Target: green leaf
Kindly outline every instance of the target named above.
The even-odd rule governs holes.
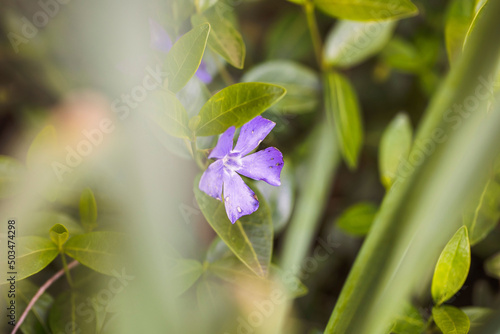
[[[174,284],[176,288],[177,296],[181,295],[193,285],[199,279],[203,272],[203,265],[199,261],[188,259],[179,259],[175,261],[175,265],[171,269],[174,274],[174,280],[168,284]]]
[[[120,254],[125,244],[125,238],[123,234],[115,232],[105,231],[93,232],[71,237],[65,244],[64,249],[65,253],[82,264],[96,271],[106,275],[113,275],[117,272],[121,272],[124,266],[124,260]]]
[[[355,0],[351,1],[341,0],[314,0],[315,5],[327,14],[334,17],[357,21],[372,21],[407,18],[418,14],[418,9],[410,0],[396,0],[392,1],[382,0]]]
[[[441,254],[436,265],[432,282],[431,292],[434,302],[439,305],[451,298],[455,293],[459,291],[466,279],[470,268],[471,256],[467,227],[462,226],[455,234],[447,244]]]
[[[144,112],[150,120],[168,134],[175,137],[184,138],[190,138],[190,131],[188,127],[188,116],[185,109],[174,93],[164,90],[156,90],[158,91],[151,92],[143,105]]]
[[[65,226],[61,224],[55,224],[51,229],[49,233],[51,239],[53,243],[57,245],[59,249],[62,249],[62,247],[67,240],[69,236],[69,233]]]
[[[497,254],[487,259],[484,265],[485,271],[488,275],[495,278],[500,279],[500,253]]]
[[[37,135],[31,144],[28,150],[27,155],[27,165],[29,169],[33,169],[40,164],[48,164],[51,162],[46,159],[46,153],[54,148],[57,142],[57,138],[55,128],[51,125],[50,125],[43,128]]]
[[[286,91],[283,87],[270,84],[260,83],[240,83],[230,86],[222,90],[216,94],[204,105],[199,114],[201,119],[196,132],[196,136],[207,136],[216,135],[222,133],[231,126],[239,127],[251,120],[279,101],[285,95]]]
[[[24,334],[38,334],[42,333],[50,334],[51,332],[48,325],[48,315],[54,301],[51,295],[46,292],[44,292],[38,299],[27,315],[20,328]],[[19,316],[23,313],[29,303],[38,291],[39,287],[27,280],[22,280],[24,281],[17,282],[16,293],[19,298],[16,299],[16,311]]]
[[[480,2],[477,2],[476,5],[474,15],[466,34],[463,43],[463,48],[467,47],[467,44],[469,40],[470,36],[474,34],[473,32],[476,30],[477,24],[481,19],[482,16],[484,16],[484,13],[488,10],[490,6],[488,1],[484,1]]]
[[[202,13],[192,16],[191,21],[194,26],[209,23],[211,27],[211,30],[208,39],[208,44],[211,49],[225,59],[229,63],[235,67],[241,69],[244,65],[246,50],[242,36],[235,28],[231,22],[225,18],[216,5],[212,7]]]
[[[210,24],[203,24],[196,27],[184,35],[173,45],[166,58],[166,69],[169,89],[174,92],[177,92],[183,88],[193,76],[198,69],[202,60],[210,30]]]
[[[475,14],[475,0],[453,0],[448,7],[445,28],[445,39],[447,52],[450,63],[454,63],[462,52],[464,41]]]
[[[348,80],[340,74],[335,72],[326,73],[325,80],[325,106],[329,119],[334,122],[343,157],[348,166],[352,169],[357,167],[358,159],[362,145],[363,139],[363,131],[361,115],[356,94],[353,88]]]
[[[82,224],[87,232],[91,232],[97,225],[97,206],[94,194],[90,188],[86,188],[82,193],[80,199],[79,207],[80,219]]]
[[[394,118],[384,132],[380,143],[379,154],[379,167],[381,182],[387,190],[391,187],[397,176],[398,168],[402,160],[408,158],[412,143],[412,129],[410,121],[406,114],[400,113]]]
[[[53,261],[58,254],[58,247],[49,239],[37,236],[27,236],[25,237],[20,237],[16,239],[17,251],[17,259],[16,263],[17,275],[17,279],[20,280],[35,274],[42,270]]]
[[[253,68],[244,75],[241,82],[260,82],[278,85],[286,89],[286,96],[274,106],[272,108],[283,113],[298,113],[314,111],[317,107],[319,103],[319,97],[320,81],[317,74],[310,69],[296,62],[284,60],[276,60],[262,63]]]
[[[266,276],[268,272],[272,252],[273,236],[273,229],[270,210],[267,204],[259,192],[254,189],[260,203],[257,211],[250,215],[241,218],[232,225],[228,218],[223,203],[203,193],[198,187],[201,176],[200,174],[194,181],[194,191],[197,202],[205,217],[213,229],[239,259],[249,268],[259,276]]]
[[[176,95],[180,102],[184,106],[189,117],[195,117],[203,106],[210,98],[211,94],[204,83],[198,78],[195,75]]]
[[[345,210],[342,214],[337,221],[337,226],[345,232],[352,235],[357,236],[364,236],[368,233],[375,218],[378,208],[377,206],[371,203],[366,203],[362,202],[354,205]]]
[[[465,313],[459,309],[455,307],[447,305],[438,307],[434,307],[432,310],[434,321],[441,331],[445,334],[467,334],[470,327],[470,323],[469,319]]]
[[[425,64],[421,55],[414,45],[400,38],[395,37],[391,40],[384,49],[381,54],[383,61],[390,67],[405,72],[417,74],[421,73],[425,68]]]
[[[36,235],[46,237],[54,224],[60,224],[64,226],[72,236],[84,233],[82,226],[76,222],[73,218],[63,213],[54,211],[45,211],[34,214],[31,220],[30,229],[25,233],[28,235]]]
[[[343,68],[353,67],[379,52],[389,41],[396,25],[396,21],[380,22],[360,22],[343,20],[338,22],[328,34],[326,38],[324,56],[326,63],[332,66]]]
[[[218,0],[198,0],[195,2],[200,12],[202,12],[215,5],[216,3],[217,5]]]
[[[402,314],[398,315],[394,322],[393,328],[391,329],[391,333],[398,334],[420,334],[426,329],[426,324],[421,314],[412,304],[406,303],[404,306]]]
[[[494,310],[492,309],[481,307],[476,307],[470,306],[472,307],[465,307],[460,309],[466,314],[470,321],[470,325],[471,329],[477,328],[481,328],[486,323],[488,319],[494,312]]]
[[[49,315],[49,325],[53,333],[69,333],[73,334],[82,333],[96,333],[96,317],[92,302],[89,297],[79,292],[73,291],[65,291],[58,296],[55,301]]]
[[[500,184],[496,182],[494,177],[491,177],[486,183],[481,192],[471,204],[464,210],[463,219],[464,224],[468,228],[471,247],[484,239],[497,225],[500,218]]]
[[[16,159],[6,156],[0,155],[0,199],[7,198],[16,194],[20,191],[20,183],[25,172],[25,169],[22,163]]]

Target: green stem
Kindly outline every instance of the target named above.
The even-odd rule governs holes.
[[[191,140],[191,146],[193,159],[194,159],[198,166],[201,170],[205,170],[207,167],[206,161],[205,163],[201,160],[200,151],[197,146],[196,137],[195,138]]]
[[[321,36],[319,32],[318,26],[315,14],[314,4],[309,0],[304,3],[303,8],[305,12],[308,26],[311,36],[314,50],[317,63],[320,69],[322,70],[326,69],[323,63],[323,46]]]
[[[61,254],[61,256],[63,267],[68,283],[72,288],[73,285],[73,280],[72,280],[68,266],[65,255],[62,251]]]

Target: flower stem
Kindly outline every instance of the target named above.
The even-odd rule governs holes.
[[[305,12],[308,26],[311,36],[314,50],[317,63],[320,69],[323,70],[326,68],[324,67],[322,54],[323,52],[323,45],[316,18],[314,5],[311,0],[309,0],[304,3],[303,8]]]

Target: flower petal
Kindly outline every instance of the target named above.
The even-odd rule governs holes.
[[[216,146],[215,147],[211,152],[208,157],[209,159],[214,158],[221,159],[227,155],[231,150],[233,146],[233,139],[235,131],[235,127],[231,126],[221,135]]]
[[[196,75],[203,83],[208,84],[212,82],[213,78],[211,74],[208,71],[206,63],[203,61],[202,61],[197,71],[196,70]]]
[[[221,200],[222,189],[223,183],[223,164],[222,160],[217,160],[209,166],[202,176],[199,183],[199,189],[204,192],[210,196],[219,200]]]
[[[165,30],[159,23],[152,19],[149,19],[150,31],[150,41],[151,47],[160,51],[166,53],[170,50],[172,46],[172,42],[168,34]]]
[[[225,170],[223,174],[224,186],[224,203],[229,220],[234,224],[242,216],[251,214],[257,210],[259,206],[259,202],[256,198],[255,193],[247,186],[239,175],[234,172]]]
[[[273,128],[277,124],[273,122],[260,116],[258,116],[242,126],[238,140],[236,145],[234,151],[239,153],[243,156],[249,153],[257,147],[260,143],[269,133]]]
[[[236,170],[237,173],[256,180],[262,180],[274,186],[278,186],[281,184],[280,177],[284,162],[282,153],[277,148],[271,147],[247,156],[241,159],[242,166]]]

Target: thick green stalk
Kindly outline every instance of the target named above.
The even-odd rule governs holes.
[[[315,9],[314,5],[312,1],[306,1],[303,6],[304,11],[306,16],[308,26],[312,41],[316,59],[318,65],[321,70],[325,69],[324,68],[323,61],[323,46],[321,36],[319,32],[318,26],[315,15]]]

